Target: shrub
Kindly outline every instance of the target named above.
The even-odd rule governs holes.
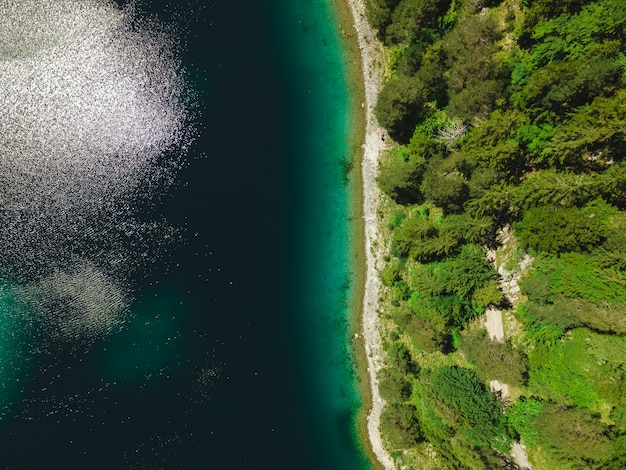
[[[366,0],[366,14],[369,22],[378,32],[379,38],[384,39],[384,32],[387,26],[391,23],[393,10],[401,0]]]
[[[455,366],[451,367],[446,366],[440,368],[432,375],[431,380],[433,389],[441,399],[446,409],[442,410],[452,424],[477,447],[494,446],[499,439],[506,440],[505,417],[502,411],[502,406],[493,394],[478,377],[475,373],[467,369]]]
[[[567,409],[558,405],[544,404],[540,415],[531,420],[532,427],[540,435],[540,442],[557,449],[566,456],[583,458],[598,461],[605,460],[612,450],[611,443],[606,435],[607,428],[588,411],[576,408]]]
[[[491,279],[484,286],[476,288],[471,297],[471,303],[481,309],[485,309],[491,305],[498,305],[502,303],[504,299],[504,295],[497,281]]]
[[[410,338],[415,348],[430,353],[438,351],[447,352],[450,348],[450,339],[445,326],[445,322],[438,323],[425,320],[406,305],[397,308],[393,310],[393,318],[396,323]]]
[[[474,244],[469,244],[463,246],[457,256],[440,263],[431,265],[446,293],[456,295],[465,300],[470,301],[477,288],[485,287],[488,283],[496,274],[495,270],[491,264],[487,262],[483,248]]]
[[[528,248],[542,252],[560,253],[574,251],[578,252],[589,251],[598,246],[609,234],[609,216],[616,213],[616,209],[605,202],[601,199],[597,199],[580,208],[575,207],[565,208],[550,206],[543,206],[532,208],[525,212],[522,220],[513,225],[522,246]]]
[[[392,241],[392,253],[399,257],[409,257],[417,260],[421,262],[428,262],[439,259],[452,252],[459,244],[461,240],[455,237],[454,234],[447,232],[441,232],[433,221],[419,217],[414,216],[407,219],[394,231]]]
[[[388,263],[382,271],[380,275],[381,280],[383,284],[388,287],[392,286],[397,282],[401,280],[401,263],[399,260],[395,260],[390,263]]]
[[[415,407],[413,405],[392,403],[384,407],[381,417],[380,426],[381,433],[393,448],[406,448],[414,446],[422,439],[422,435],[420,427],[416,417]]]
[[[403,147],[398,147],[385,156],[381,161],[377,181],[382,191],[399,204],[408,204],[417,202],[420,197],[419,187],[425,168],[425,160],[416,154],[412,154]]]
[[[453,213],[461,211],[463,204],[469,196],[469,188],[467,180],[464,174],[468,170],[466,161],[463,159],[461,154],[456,154],[447,158],[435,158],[431,159],[426,169],[420,189],[426,198],[431,201],[437,206],[443,208],[446,213]]]
[[[538,443],[540,438],[539,432],[531,426],[531,420],[539,416],[543,407],[543,403],[532,398],[525,398],[521,397],[512,407],[507,410],[508,423],[511,429],[523,439],[525,445],[531,448],[535,447]]]
[[[449,109],[452,116],[468,121],[486,118],[494,106],[497,89],[497,85],[494,79],[494,56],[498,49],[496,43],[501,37],[497,24],[489,14],[488,15],[470,16],[461,20],[455,29],[443,38],[443,44],[447,60],[448,70],[446,74],[450,100]]]
[[[393,138],[402,143],[407,143],[412,135],[416,125],[424,116],[424,100],[422,95],[423,85],[416,79],[412,77],[399,76],[386,83],[379,94],[377,103],[375,107],[375,113],[380,125],[387,129],[389,133]]]
[[[409,350],[404,344],[398,341],[393,341],[386,349],[389,362],[403,375],[409,375],[417,372],[418,368],[412,358]]]
[[[468,160],[473,164],[507,174],[519,174],[525,166],[524,156],[520,148],[519,142],[515,139],[515,132],[522,119],[520,111],[504,111],[496,110],[490,114],[488,119],[472,130],[463,146]]]
[[[469,362],[476,366],[476,372],[482,379],[486,381],[495,379],[517,387],[522,386],[526,382],[527,368],[527,360],[524,354],[513,348],[509,342],[492,341],[488,336],[485,330],[479,330],[466,333],[462,338],[461,348],[464,352]]]
[[[412,386],[405,376],[400,373],[395,367],[388,367],[381,370],[379,374],[379,391],[384,399],[389,402],[402,402],[407,400],[411,396],[412,390]]]

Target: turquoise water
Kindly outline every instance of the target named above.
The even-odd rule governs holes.
[[[29,337],[36,333],[34,326],[26,305],[20,304],[19,295],[9,284],[0,283],[0,409],[0,426],[2,420],[10,411],[13,403],[18,400],[23,387],[27,380],[28,374],[32,365],[33,354],[25,345],[29,342]]]
[[[348,303],[352,289],[349,230],[349,193],[343,161],[350,159],[348,141],[352,130],[350,98],[346,81],[346,66],[342,53],[337,24],[326,0],[307,0],[290,3],[280,18],[285,24],[277,24],[275,30],[287,33],[277,40],[291,47],[284,56],[293,59],[284,67],[290,75],[293,110],[289,111],[303,123],[298,134],[294,135],[297,160],[292,163],[294,175],[291,193],[295,195],[290,211],[296,230],[290,250],[292,254],[291,270],[300,274],[293,282],[289,308],[300,320],[298,337],[304,339],[302,355],[305,361],[304,376],[311,374],[307,381],[309,388],[304,392],[312,405],[310,417],[315,426],[320,445],[330,447],[333,460],[326,463],[334,468],[366,468],[365,460],[355,451],[355,437],[349,433],[360,401],[355,386],[354,372],[349,344]]]
[[[348,302],[353,288],[349,232],[349,197],[343,160],[349,158],[350,102],[338,32],[328,0],[181,0],[175,3],[154,0],[140,5],[148,13],[175,26],[181,36],[183,64],[197,93],[200,110],[200,134],[169,197],[155,202],[154,213],[164,215],[173,226],[186,227],[185,242],[168,250],[168,259],[135,276],[131,317],[124,329],[78,349],[69,342],[57,342],[40,353],[34,325],[16,326],[20,335],[0,334],[0,370],[9,371],[3,380],[7,393],[0,400],[8,411],[0,429],[3,445],[3,464],[8,468],[363,469],[369,468],[355,435],[354,416],[360,405],[349,344]],[[0,289],[0,321],[5,322],[1,309],[8,300]],[[18,363],[7,357],[19,351]]]

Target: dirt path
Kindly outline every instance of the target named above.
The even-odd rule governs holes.
[[[502,310],[493,307],[489,307],[485,313],[484,321],[484,325],[488,332],[489,336],[492,340],[500,341],[504,341],[504,330],[502,316]]]
[[[526,449],[524,445],[520,443],[514,443],[512,447],[512,455],[517,463],[521,470],[531,470],[532,468],[527,456],[525,449]]]
[[[382,265],[382,253],[376,243],[379,236],[378,220],[376,215],[379,202],[379,192],[376,180],[379,157],[384,147],[384,143],[381,139],[382,131],[375,118],[373,111],[382,82],[382,70],[381,47],[365,17],[365,4],[363,0],[347,0],[352,13],[362,60],[365,92],[365,101],[362,105],[365,111],[366,123],[366,134],[363,148],[362,171],[366,248],[366,274],[362,321],[363,331],[372,395],[372,406],[367,421],[368,436],[373,450],[381,465],[387,470],[396,469],[393,461],[384,447],[379,429],[380,417],[385,403],[378,390],[377,374],[383,365],[384,354],[380,338],[378,312],[378,299],[380,284],[377,267]]]
[[[532,262],[532,257],[526,254],[518,263],[515,269],[508,270],[505,262],[496,267],[500,276],[500,286],[507,300],[513,305],[517,305],[520,299],[520,292],[519,281]],[[505,341],[502,314],[502,310],[491,306],[485,313],[482,322],[483,326],[487,329],[489,337],[494,341]],[[528,459],[525,446],[517,442],[512,445],[511,455],[522,470],[531,470],[532,467]],[[504,252],[512,252],[515,246],[515,240],[510,226],[506,225],[499,231],[498,238],[501,248]],[[509,385],[493,379],[490,383],[491,390],[495,393],[499,393],[502,400],[506,401],[509,396]],[[495,251],[490,251],[487,258],[495,264],[496,256]]]

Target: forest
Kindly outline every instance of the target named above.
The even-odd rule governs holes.
[[[614,0],[367,0],[367,16],[385,47],[388,73],[376,107],[376,117],[394,142],[382,157],[377,181],[384,195],[379,212],[383,221],[386,250],[380,313],[387,364],[379,374],[380,392],[387,403],[381,419],[381,434],[398,467],[450,469],[520,468],[511,455],[512,446],[522,444],[533,468],[566,469],[626,469],[626,158],[626,1]],[[491,338],[483,320],[488,309],[502,316],[504,337]]]

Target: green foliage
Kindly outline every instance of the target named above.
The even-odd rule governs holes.
[[[428,321],[416,314],[407,304],[394,309],[392,316],[398,327],[410,337],[412,344],[416,349],[431,353],[438,351],[445,352],[450,350],[450,338],[447,332],[447,328],[444,321],[438,323],[434,321]],[[428,313],[432,315],[432,310]]]
[[[626,163],[620,162],[612,165],[599,176],[600,183],[599,185],[601,189],[603,197],[608,201],[622,208],[626,207]],[[622,233],[626,233],[626,231],[622,231]]]
[[[405,143],[410,139],[416,126],[423,117],[424,111],[423,85],[414,77],[397,76],[386,83],[379,94],[377,103],[375,107],[375,114],[380,124],[385,127],[391,136],[400,142]]]
[[[463,147],[469,161],[476,165],[507,174],[517,174],[523,169],[525,164],[520,145],[516,137],[517,129],[521,122],[523,116],[517,111],[513,110],[503,112],[499,110],[494,110],[486,121],[472,131]]]
[[[412,152],[423,154],[426,153],[425,158],[428,159],[438,155],[443,155],[444,148],[441,142],[435,139],[437,137],[440,130],[450,123],[447,114],[444,110],[436,110],[419,124],[415,129],[413,137],[411,139],[409,146]]]
[[[470,363],[476,367],[475,371],[479,377],[485,381],[496,380],[518,387],[525,384],[527,371],[527,360],[524,354],[513,348],[510,342],[504,342],[494,341],[489,338],[485,330],[470,331],[463,336],[461,347]]]
[[[388,153],[381,162],[377,179],[378,184],[382,191],[388,195],[399,204],[405,204],[417,202],[420,196],[419,187],[425,166],[425,160],[417,154],[410,153],[403,147],[398,147]]]
[[[552,135],[554,128],[552,125],[547,123],[539,125],[532,123],[526,123],[517,128],[515,138],[519,143],[524,151],[531,156],[534,162],[540,161],[542,153],[546,143]]]
[[[394,211],[393,215],[388,225],[388,229],[392,230],[399,226],[405,218],[405,213],[401,210],[398,210]]]
[[[477,167],[471,172],[471,176],[468,183],[469,189],[469,197],[474,199],[482,197],[488,192],[490,188],[498,184],[503,179],[503,174],[492,168],[484,167]]]
[[[380,38],[384,38],[384,32],[387,26],[391,23],[393,10],[401,0],[366,0],[365,4],[366,6],[366,14],[369,22],[378,32]]]
[[[438,396],[429,384],[430,380],[430,376],[424,375],[415,384],[415,392],[412,401],[416,407],[416,414],[425,438],[431,443],[436,446],[438,451],[445,456],[451,454],[448,443],[454,434],[453,428],[446,424],[439,415],[436,410],[437,405],[440,401]]]
[[[466,300],[471,300],[477,288],[484,287],[496,274],[492,265],[486,261],[485,253],[482,247],[473,244],[463,245],[458,255],[443,262],[432,265],[435,275],[439,280],[442,285],[443,292],[458,296]]]
[[[437,35],[438,20],[447,7],[447,1],[437,0],[401,0],[392,15],[392,23],[386,28],[385,35],[385,40],[389,43],[397,44],[408,43],[414,43],[419,39],[433,40]]]
[[[516,56],[516,62],[512,68],[513,102],[519,106],[532,109],[531,115],[540,115],[548,109],[561,115],[576,107],[590,102],[594,97],[611,92],[621,79],[620,51],[623,47],[623,34],[626,21],[626,9],[620,0],[607,0],[591,3],[580,10],[556,9],[563,14],[555,17],[539,17],[534,7],[526,14],[526,22],[520,43],[533,46]],[[543,153],[541,158],[557,158],[560,156]],[[568,10],[579,14],[568,14]],[[534,27],[532,31],[528,29],[530,25]]]
[[[402,266],[400,260],[395,260],[394,262],[387,264],[381,272],[380,277],[383,284],[388,287],[392,287],[395,283],[401,280],[401,272]]]
[[[381,415],[380,428],[382,433],[392,448],[406,448],[416,444],[420,440],[422,436],[419,424],[416,417],[415,408],[413,405],[392,403],[385,406]]]
[[[425,197],[439,207],[443,208],[446,213],[453,213],[458,212],[462,209],[462,205],[469,196],[469,187],[466,179],[463,173],[466,164],[459,154],[445,158],[435,158],[430,160],[424,175],[420,188]]]
[[[601,406],[603,402],[591,382],[587,381],[584,376],[570,370],[563,356],[563,348],[559,345],[555,345],[542,351],[534,351],[528,356],[531,367],[529,378],[529,387],[534,395],[541,397],[546,400],[550,400],[570,406],[574,405],[586,408]]]
[[[388,357],[390,363],[394,364],[395,368],[403,375],[409,375],[415,373],[418,369],[412,358],[409,350],[402,342],[394,341],[386,349]]]
[[[470,370],[456,366],[454,367],[443,367],[437,370],[431,377],[432,386],[442,401],[439,411],[452,426],[458,428],[460,432],[477,447],[494,446],[499,439],[506,441],[505,416],[502,412],[502,407],[492,392],[488,390],[484,383]]]
[[[541,206],[551,206],[563,208],[575,206],[581,206],[599,197],[601,193],[600,179],[595,175],[577,174],[549,169],[532,174],[513,190],[512,199],[515,205],[523,209]]]
[[[471,304],[457,296],[451,295],[429,296],[413,293],[409,299],[408,305],[418,317],[429,323],[437,331],[447,331],[448,328],[461,327],[481,312],[472,308]]]
[[[569,301],[561,296],[555,296],[549,291],[551,301],[545,304],[530,302],[527,304],[528,314],[533,320],[542,324],[548,324],[557,328],[561,331],[567,330],[584,325],[584,319],[588,322],[587,313],[582,302],[575,302]],[[550,286],[546,286],[548,290]]]
[[[459,348],[461,344],[461,334],[458,329],[459,328],[453,328],[451,331],[451,341],[453,346],[455,350]]]
[[[614,441],[613,450],[613,454],[609,456],[606,462],[604,462],[601,468],[610,469],[626,468],[626,436],[620,434]]]
[[[612,304],[604,303],[599,305],[584,299],[570,299],[558,294],[551,303],[546,305],[539,305],[529,304],[529,308],[538,321],[544,322],[567,330],[582,326],[586,326],[595,330],[608,333],[626,334],[626,304],[620,303]]]
[[[485,119],[494,107],[498,96],[498,86],[496,80],[490,79],[484,81],[472,80],[468,82],[465,86],[455,93],[449,93],[449,98],[448,107],[451,115],[457,117],[466,122],[470,122],[474,119]]]
[[[621,211],[610,218],[610,232],[601,248],[595,251],[594,258],[597,265],[610,272],[608,275],[613,279],[619,282],[624,278],[624,273],[626,266],[626,260],[623,259],[626,254],[626,212]]]
[[[476,299],[488,295],[497,296],[487,291],[493,287],[492,280],[496,273],[492,266],[486,261],[483,249],[476,245],[469,244],[462,247],[458,255],[450,258],[445,261],[428,264],[416,269],[412,274],[409,281],[410,287],[414,292],[409,299],[408,304],[418,317],[434,325],[441,331],[446,327],[461,327],[483,310],[483,300],[479,303]]]
[[[446,234],[465,243],[479,244],[482,243],[491,236],[494,229],[493,221],[487,217],[473,217],[466,213],[461,214],[451,214],[442,218],[438,225],[440,232]]]
[[[564,456],[599,461],[604,460],[611,453],[612,447],[606,433],[606,427],[601,424],[597,418],[587,411],[575,408],[569,409],[561,407],[557,405],[545,404],[542,409],[540,415],[531,420],[531,425],[540,436],[540,440],[558,451]]]
[[[625,344],[623,337],[603,335],[581,327],[571,331],[566,338],[547,347],[532,350],[529,357],[532,368],[530,372],[530,386],[534,393],[546,399],[565,404],[600,411],[626,405],[623,349]]]
[[[410,294],[407,283],[402,279],[394,283],[392,287],[392,304],[397,306],[404,302],[408,299]]]
[[[461,20],[452,31],[445,36],[442,41],[447,60],[447,81],[449,97],[449,111],[451,115],[469,122],[478,118],[485,118],[494,107],[497,94],[493,57],[498,50],[496,44],[502,36],[494,19],[489,14],[479,16],[470,16]]]
[[[445,149],[442,143],[435,138],[435,134],[441,124],[441,115],[435,114],[428,117],[417,126],[411,138],[407,147],[409,151],[412,155],[418,155],[426,161],[432,160],[436,158],[440,158],[444,156]]]
[[[429,262],[440,258],[451,253],[459,245],[460,240],[454,237],[452,233],[441,231],[435,222],[417,217],[411,217],[406,219],[393,233],[392,247],[392,252],[399,257],[409,257],[417,260],[421,262]]]
[[[622,336],[600,334],[580,327],[572,332],[571,339],[566,345],[564,352],[565,359],[570,363],[573,370],[586,378],[586,380],[593,383],[595,389],[602,400],[614,407],[623,407],[626,403],[626,383],[625,379],[626,367],[626,357],[623,353],[626,345],[626,338]]]
[[[600,270],[594,268],[593,264],[589,263],[590,257],[572,253],[562,255],[559,260],[562,268],[561,272],[555,272],[553,276],[552,287],[553,291],[557,294],[562,294],[566,297],[573,298],[579,298],[591,301],[596,304],[604,305],[608,302],[613,303],[617,302],[622,303],[626,303],[626,289],[623,283],[617,283],[606,278]]]
[[[507,410],[508,423],[512,430],[522,438],[526,446],[530,448],[534,447],[539,443],[540,435],[531,425],[531,420],[539,416],[543,407],[543,403],[531,398],[522,398],[515,403],[512,407]]]
[[[493,230],[493,222],[490,218],[482,217],[472,217],[467,214],[453,214],[436,221],[426,218],[415,216],[405,219],[399,227],[394,230],[392,242],[392,252],[398,257],[409,257],[421,262],[426,263],[434,261],[456,252],[457,248],[464,243],[478,243],[484,240]]]
[[[389,367],[381,370],[379,374],[379,390],[383,398],[388,402],[403,402],[410,398],[412,391],[412,384],[407,380],[406,376],[401,374],[395,367]]]
[[[590,51],[588,56],[566,61],[550,62],[542,69],[530,75],[520,96],[525,107],[538,107],[560,113],[587,103],[610,87],[614,86],[621,75],[621,70],[616,58],[616,50],[613,57],[606,58],[597,51]]]
[[[586,353],[594,358],[597,363],[610,364],[617,369],[626,366],[626,357],[623,353],[626,342],[626,337],[615,335],[604,335],[585,329],[576,329],[572,335],[572,341],[576,340],[585,345]]]
[[[509,450],[504,448],[500,451],[495,451],[488,447],[479,448],[474,445],[472,441],[461,434],[456,434],[450,441],[450,447],[453,457],[451,460],[455,464],[449,468],[465,468],[473,470],[496,469],[507,468],[506,461],[504,455]]]
[[[626,338],[626,2],[619,0],[530,0],[499,5],[500,1],[367,0],[368,14],[391,49],[391,77],[380,96],[376,111],[379,121],[401,145],[381,160],[379,186],[400,205],[422,204],[398,210],[389,223],[392,255],[398,257],[380,273],[392,305],[388,310],[395,325],[388,353],[390,368],[381,375],[381,391],[391,403],[415,406],[390,410],[384,428],[398,454],[425,438],[432,445],[443,468],[500,468],[506,465],[494,449],[508,456],[510,437],[522,437],[528,446],[537,448],[547,463],[565,468],[622,468],[626,463],[626,365],[623,354]],[[469,321],[504,299],[496,272],[485,259],[484,247],[498,245],[497,229],[511,223],[521,250],[530,250],[535,258],[520,283],[524,302],[513,310],[523,332],[511,343],[490,341],[484,333],[464,328]],[[522,395],[506,413],[484,383],[493,378],[517,387]],[[446,148],[445,131],[452,123],[465,124],[462,138]],[[473,369],[447,367],[466,358]],[[407,432],[415,420],[420,429]],[[411,355],[424,367],[420,370]]]
[[[556,127],[550,138],[541,152],[539,160],[546,160],[550,165],[569,166],[577,166],[604,163],[612,159],[622,159],[625,146],[626,107],[624,103],[626,99],[626,90],[621,89],[615,96],[609,97],[600,96],[594,99],[590,104],[578,108],[569,120]]]
[[[533,38],[537,43],[534,48],[546,49],[546,53],[537,55],[546,56],[546,62],[561,57],[568,57],[575,56],[586,46],[613,39],[620,39],[624,37],[626,22],[626,9],[624,3],[619,0],[607,0],[598,2],[590,2],[577,14],[566,14],[573,11],[568,8],[563,8],[565,2],[551,2],[555,4],[561,3],[561,10],[552,13],[565,13],[552,18],[544,13],[541,15],[546,19],[537,25],[533,33]],[[533,10],[537,11],[537,4],[544,3],[534,1]],[[579,8],[584,2],[577,1],[578,4]]]
[[[534,262],[535,270],[521,280],[520,285],[522,291],[530,300],[521,312],[530,332],[542,332],[545,325],[551,325],[560,331],[581,326],[587,326],[599,331],[626,334],[626,302],[623,276],[616,278],[606,263],[611,263],[613,257],[604,260],[606,251],[587,255],[570,253],[559,257],[537,257]]]
[[[487,217],[495,219],[501,219],[510,212],[511,206],[511,195],[514,189],[506,183],[499,183],[491,186],[478,196],[467,201],[464,207],[467,214],[477,218],[483,218]]]
[[[434,115],[435,119],[427,119],[413,135],[408,145],[396,147],[385,155],[380,164],[380,171],[377,181],[381,189],[399,204],[408,204],[417,202],[421,196],[419,189],[423,174],[426,170],[428,160],[439,158],[443,155],[444,148],[441,143],[428,134],[433,132],[430,127],[437,125],[439,118]]]
[[[532,208],[525,212],[522,220],[514,225],[516,232],[523,247],[542,252],[560,253],[574,251],[590,251],[601,243],[609,235],[609,217],[616,213],[616,209],[605,202],[600,198],[587,204],[582,208],[573,207],[565,208],[550,206],[541,206]]]
[[[504,299],[504,295],[498,283],[495,279],[491,279],[483,286],[475,289],[472,295],[471,301],[473,305],[482,310],[483,310],[492,305],[498,305],[502,303]]]
[[[536,269],[532,274],[521,281],[520,286],[530,299],[538,303],[553,303],[556,296],[560,294],[569,299],[583,299],[599,305],[626,303],[626,289],[623,280],[616,281],[609,272],[605,271],[602,259],[595,254],[590,255],[573,253],[567,253],[559,257],[547,256],[538,257],[534,265]]]
[[[436,389],[432,385],[432,379],[430,373],[422,373],[419,380],[415,383],[416,391],[411,401],[416,405],[416,412],[424,437],[434,448],[443,466],[440,468],[472,468],[478,470],[486,468],[503,468],[502,454],[497,453],[487,446],[479,448],[461,432],[465,429],[459,427],[458,414],[448,405],[443,402]],[[508,453],[508,441],[505,437],[501,439],[495,439],[496,444],[504,453]]]
[[[397,74],[407,76],[414,76],[417,72],[422,64],[423,59],[423,55],[429,45],[425,42],[420,41],[418,42],[409,44],[405,44],[389,49],[396,52],[391,58],[389,67],[392,74]]]
[[[377,30],[379,38],[386,44],[413,44],[423,42],[432,42],[438,38],[439,34],[441,18],[448,8],[451,0],[366,0],[366,14],[371,25]]]
[[[440,108],[446,106],[448,101],[446,80],[442,80],[442,76],[446,73],[446,55],[441,40],[428,47],[422,57],[422,62],[415,76],[424,86],[423,94],[424,98],[427,102],[434,102]]]

